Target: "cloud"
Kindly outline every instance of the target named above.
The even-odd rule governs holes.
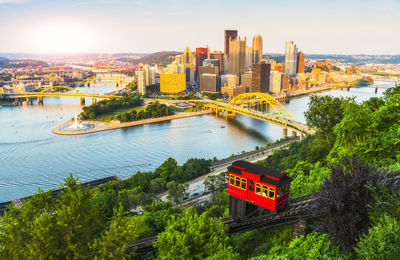
[[[3,4],[9,4],[18,3],[22,3],[30,1],[31,0],[0,0],[0,5]]]

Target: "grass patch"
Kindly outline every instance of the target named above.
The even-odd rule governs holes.
[[[129,112],[136,110],[138,112],[139,112],[146,109],[146,107],[144,106],[139,106],[141,107],[128,108],[124,108],[118,109],[110,113],[101,115],[91,120],[98,121],[100,121],[110,123],[115,117],[118,113],[122,113]]]

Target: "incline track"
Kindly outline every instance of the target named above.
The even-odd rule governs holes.
[[[312,201],[316,198],[317,193],[309,195],[290,200],[286,207],[280,211],[275,214],[266,215],[253,218],[237,223],[230,217],[226,218],[222,220],[224,224],[228,225],[229,229],[229,234],[234,234],[264,227],[271,227],[289,223],[295,222],[301,219],[309,219],[315,217],[310,212]],[[136,241],[128,245],[125,251],[128,252],[135,251],[137,255],[142,255],[157,250],[153,247],[152,243],[158,239],[154,236],[142,240]]]
[[[312,194],[289,200],[287,205],[276,213],[256,217],[239,222],[235,222],[231,217],[225,218],[222,220],[224,224],[228,225],[229,229],[229,234],[234,234],[266,227],[273,227],[284,224],[288,224],[302,220],[317,218],[311,210],[314,201],[317,197],[319,193],[314,193]],[[157,240],[157,237],[152,237],[134,242],[128,245],[126,252],[136,251],[139,256],[147,253],[156,251],[152,243]],[[391,189],[400,190],[400,170],[392,172],[383,175],[383,183]]]

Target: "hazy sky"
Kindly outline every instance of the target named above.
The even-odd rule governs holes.
[[[262,34],[264,41],[264,52],[284,53],[285,40],[293,40],[304,53],[373,54],[400,54],[400,0],[282,0],[167,0],[0,0],[0,52],[106,52],[152,52],[164,50],[183,50],[187,44],[193,51],[195,47],[208,45],[212,50],[223,50],[224,29],[238,29],[240,37],[246,37],[250,46],[254,34]]]

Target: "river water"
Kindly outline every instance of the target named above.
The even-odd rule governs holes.
[[[74,113],[82,111],[77,98],[45,98],[43,106],[25,104],[18,107],[0,107],[0,202],[31,195],[40,187],[45,190],[55,188],[71,173],[83,182],[114,175],[124,179],[139,171],[153,170],[169,157],[173,157],[181,164],[190,158],[224,158],[274,141],[282,137],[282,128],[260,121],[239,115],[234,119],[227,120],[211,115],[205,115],[146,125],[76,136],[61,136],[53,134],[51,130],[58,125],[73,117]],[[316,95],[355,96],[357,101],[362,101],[374,96],[382,96],[384,89],[378,89],[377,95],[374,88],[354,88],[349,91],[335,90],[320,93]],[[305,122],[304,115],[309,100],[308,96],[293,99],[285,106],[297,121]],[[116,89],[112,84],[99,84],[95,87],[78,89],[83,92],[109,92]],[[390,87],[384,84],[379,87]]]

